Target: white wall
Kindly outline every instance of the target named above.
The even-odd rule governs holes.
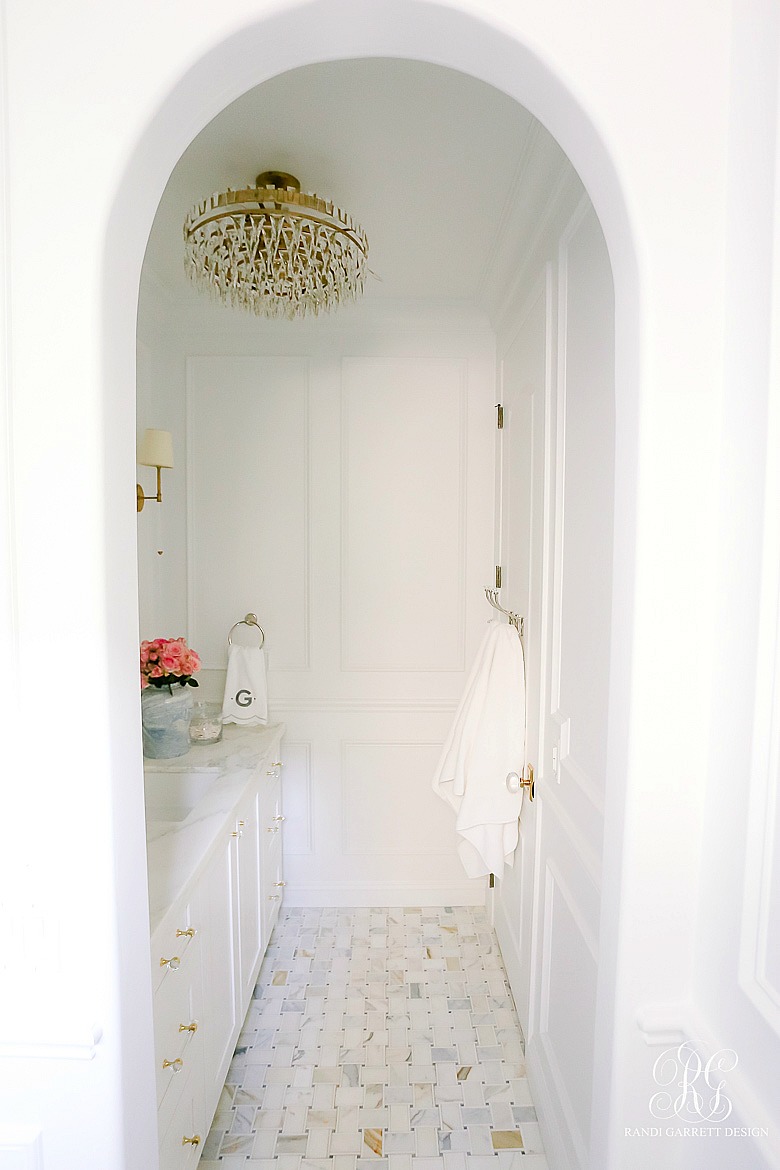
[[[780,568],[780,466],[780,398],[779,333],[780,223],[778,219],[779,99],[776,74],[780,37],[780,11],[775,7],[771,24],[757,22],[755,8],[747,7],[755,19],[735,24],[732,54],[737,74],[749,63],[750,79],[736,90],[730,137],[733,164],[731,198],[736,205],[750,192],[751,214],[740,219],[727,252],[730,331],[726,354],[726,421],[722,446],[723,475],[718,498],[721,557],[718,568],[717,651],[713,671],[713,720],[708,746],[709,787],[705,811],[694,986],[690,1002],[679,1006],[679,1024],[686,1035],[705,1037],[707,1052],[732,1048],[739,1062],[727,1079],[735,1107],[727,1125],[767,1128],[768,1134],[752,1143],[749,1162],[742,1149],[704,1143],[692,1164],[707,1170],[723,1170],[736,1162],[760,1169],[780,1164],[780,1133],[775,1106],[780,1098],[780,1017],[778,835],[778,665],[780,654],[777,599]]]
[[[214,305],[209,298],[173,303],[153,278],[144,281],[140,322],[146,389],[138,395],[141,426],[166,419],[174,429],[177,468],[165,474],[164,505],[147,505],[139,519],[141,629],[150,636],[185,634],[204,659],[199,680],[205,696],[223,697],[227,631],[246,611],[256,612],[266,633],[270,717],[287,723],[284,782],[286,902],[295,905],[480,903],[486,883],[465,878],[456,850],[453,812],[431,792],[432,776],[489,611],[483,588],[492,582],[493,460],[495,357],[493,332],[482,313],[459,304],[363,302],[313,322],[275,323]]]
[[[228,5],[72,2],[60,7],[5,0],[7,126],[5,145],[10,362],[3,366],[3,405],[13,448],[10,512],[12,641],[18,648],[19,742],[36,745],[35,782],[19,790],[3,888],[16,921],[43,923],[9,954],[14,974],[50,969],[54,932],[85,943],[61,954],[57,1003],[71,1008],[81,1035],[99,1019],[104,1037],[78,1077],[72,1074],[66,1029],[41,1028],[34,1007],[56,980],[40,981],[16,1014],[30,1054],[6,1061],[2,1089],[5,1152],[10,1125],[42,1131],[40,1165],[57,1170],[154,1165],[150,1016],[141,1002],[147,971],[137,661],[133,411],[137,282],[154,209],[176,159],[204,123],[237,94],[286,68],[324,57],[380,53],[434,59],[500,86],[539,116],[570,156],[593,201],[610,249],[616,292],[616,540],[602,955],[613,993],[602,1000],[596,1035],[596,1166],[654,1166],[653,1142],[634,1142],[627,1154],[619,1126],[646,1101],[649,1060],[635,1017],[640,1002],[676,1002],[691,992],[692,942],[699,917],[718,913],[696,899],[701,796],[709,776],[702,750],[712,731],[709,682],[721,639],[715,621],[715,561],[725,337],[732,371],[746,362],[748,393],[760,400],[767,378],[750,363],[755,341],[734,324],[765,304],[765,290],[749,276],[737,303],[723,261],[770,182],[736,183],[727,202],[729,169],[738,178],[741,160],[726,150],[731,112],[756,75],[753,60],[730,56],[731,41],[753,24],[776,45],[772,0],[726,5],[704,0],[611,0],[577,10],[565,0],[520,7],[509,0],[461,0],[447,5],[413,0],[329,0],[309,5],[232,0]],[[106,689],[94,689],[88,763],[67,702],[40,707],[40,666],[47,661],[80,686],[85,670],[71,667],[74,643],[89,648]],[[733,498],[737,519],[748,521],[760,500],[755,489]],[[758,74],[772,88],[778,71],[774,54]],[[32,865],[42,880],[38,892],[17,877]],[[746,425],[758,442],[765,420],[760,407]],[[735,692],[748,685],[743,662],[729,680]],[[735,132],[748,135],[752,121],[736,113]],[[56,187],[56,248],[48,231]],[[727,560],[738,544],[727,536],[719,546]],[[650,927],[638,941],[630,929],[641,918]]]

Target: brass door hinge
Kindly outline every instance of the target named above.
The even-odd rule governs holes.
[[[503,429],[504,425],[504,409],[502,404],[496,404],[497,416],[497,429]]]
[[[495,568],[495,588],[500,589],[502,585],[502,567],[498,564]]]

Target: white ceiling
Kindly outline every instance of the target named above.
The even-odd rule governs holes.
[[[182,223],[189,208],[212,192],[252,184],[259,171],[276,169],[296,174],[303,189],[334,201],[363,225],[369,240],[369,266],[379,279],[370,281],[368,295],[375,297],[464,300],[484,307],[494,271],[507,272],[506,258],[519,256],[541,213],[552,184],[549,175],[569,164],[537,121],[514,100],[474,78],[438,66],[405,60],[362,59],[309,66],[280,75],[240,97],[204,128],[180,159],[166,188],[150,236],[145,264],[172,293],[184,293]]]

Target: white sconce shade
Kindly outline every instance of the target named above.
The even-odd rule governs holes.
[[[174,467],[172,433],[167,431],[156,429],[146,429],[144,436],[139,446],[137,461],[140,465],[146,466],[172,468]]]
[[[157,472],[157,491],[155,496],[146,496],[141,485],[136,484],[136,493],[137,511],[141,512],[147,499],[162,503],[161,468],[174,468],[172,433],[167,431],[156,429],[146,429],[144,436],[138,448],[137,461],[140,465],[155,467]]]

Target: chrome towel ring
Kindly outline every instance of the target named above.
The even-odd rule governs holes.
[[[259,632],[261,638],[258,649],[263,647],[265,640],[265,634],[257,619],[257,615],[253,613],[247,613],[244,618],[235,623],[231,628],[228,635],[228,646],[232,645],[232,635],[238,626],[244,625],[256,628]]]

